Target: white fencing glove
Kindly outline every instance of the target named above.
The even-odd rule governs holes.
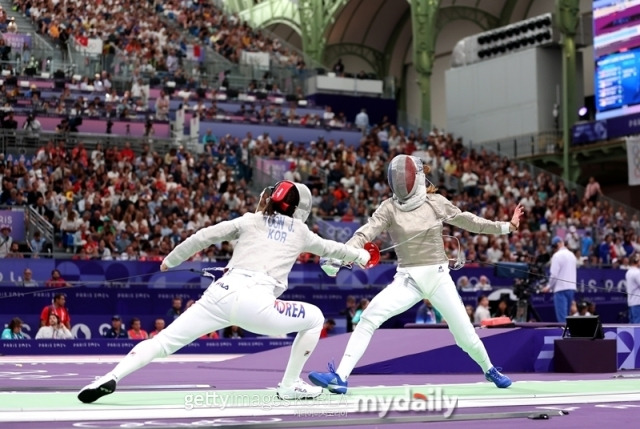
[[[362,249],[358,249],[358,257],[354,262],[360,266],[362,269],[366,266],[369,261],[371,257],[371,255],[369,251],[363,248]]]
[[[339,271],[342,266],[342,262],[340,260],[331,258],[320,258],[320,262],[322,270],[330,277],[336,277]]]

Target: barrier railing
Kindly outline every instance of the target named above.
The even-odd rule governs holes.
[[[13,156],[26,155],[32,155],[44,145],[50,141],[56,142],[62,140],[70,147],[78,142],[82,142],[87,150],[93,150],[99,143],[106,147],[111,145],[116,146],[123,146],[125,142],[129,142],[134,152],[139,153],[144,145],[149,145],[151,150],[160,153],[165,153],[182,143],[188,143],[190,138],[187,136],[183,139],[127,136],[120,136],[112,134],[76,133],[59,133],[42,131],[37,135],[33,135],[24,130],[12,130],[0,129],[0,153],[9,154]]]
[[[55,246],[54,226],[31,206],[26,206],[25,214],[27,233],[27,243],[30,243],[30,241],[34,236],[35,231],[39,231],[42,237],[47,241]]]

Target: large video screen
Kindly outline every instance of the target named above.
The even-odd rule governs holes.
[[[595,80],[596,119],[606,119],[640,112],[640,0],[593,0]]]

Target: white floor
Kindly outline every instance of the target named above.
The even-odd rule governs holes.
[[[76,355],[66,355],[64,356],[0,356],[0,364],[19,364],[42,363],[117,363],[122,359],[122,355]],[[243,356],[242,354],[211,354],[181,355],[170,355],[169,357],[156,359],[157,362],[219,362]]]

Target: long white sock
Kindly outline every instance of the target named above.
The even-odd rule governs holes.
[[[308,330],[300,331],[297,335],[293,343],[289,360],[282,382],[282,386],[290,386],[299,379],[303,368],[309,357],[314,350],[319,340],[322,324],[319,325]]]
[[[352,333],[344,354],[342,359],[336,372],[344,382],[346,381],[366,350],[373,334],[374,329],[365,320],[361,320]]]
[[[118,382],[128,375],[145,366],[156,358],[165,356],[166,355],[158,340],[154,338],[143,341],[136,345],[129,354],[124,357],[121,361],[107,376],[111,376]]]
[[[493,366],[491,362],[485,347],[481,340],[476,337],[478,339],[471,346],[471,347],[466,350],[469,355],[482,369],[485,374]]]

